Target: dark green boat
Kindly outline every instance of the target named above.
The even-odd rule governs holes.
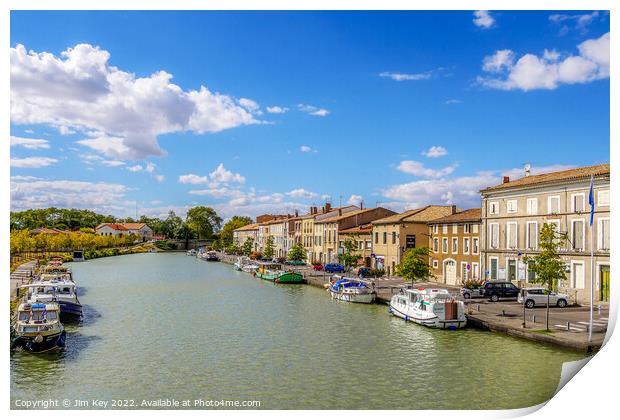
[[[285,271],[281,269],[281,264],[269,262],[267,263],[259,263],[259,268],[255,271],[255,276],[259,278],[281,284],[300,284],[304,282],[304,279],[302,275],[298,273],[290,271]]]

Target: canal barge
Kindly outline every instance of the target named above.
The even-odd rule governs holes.
[[[276,283],[281,284],[300,284],[304,282],[304,278],[301,274],[291,271],[285,271],[281,269],[282,265],[278,263],[270,262],[260,262],[257,269],[254,274],[256,277]]]
[[[335,299],[347,302],[358,303],[372,303],[376,297],[376,293],[374,287],[371,283],[358,279],[336,276],[328,290],[332,298]]]
[[[60,308],[57,302],[39,303],[32,303],[24,302],[18,306],[12,328],[11,350],[20,348],[33,353],[39,353],[62,348],[65,346],[66,333],[63,326],[60,321],[59,316]]]
[[[463,302],[454,298],[446,289],[434,289],[419,288],[415,289],[407,289],[403,290],[398,294],[393,296],[390,302],[389,311],[392,315],[429,327],[444,329],[456,329],[465,327],[467,321],[466,319]]]

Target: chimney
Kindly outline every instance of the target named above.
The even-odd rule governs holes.
[[[360,203],[360,209],[364,210],[363,209],[363,200],[361,200]]]
[[[457,210],[456,211],[457,207],[456,205],[452,205],[451,208],[451,214],[456,214]]]
[[[325,212],[327,212],[331,211],[331,203],[326,203],[325,206]]]
[[[509,176],[503,176],[503,182],[504,184],[510,182],[510,180]]]
[[[299,213],[298,215],[298,210],[296,209],[294,213],[296,218],[297,216],[298,218]]]
[[[338,211],[338,215],[341,216],[342,216],[342,208],[339,208]]]
[[[524,167],[525,175],[526,177],[530,176],[531,172],[531,166],[528,162]]]

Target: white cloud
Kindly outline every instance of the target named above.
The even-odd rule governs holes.
[[[331,198],[330,195],[326,194],[322,194],[324,195],[321,195],[321,200],[325,201],[330,199]]]
[[[473,23],[477,26],[484,29],[488,29],[492,27],[495,23],[495,19],[491,15],[489,11],[483,10],[479,10],[474,12],[474,16]]]
[[[298,188],[290,191],[286,193],[286,195],[295,198],[301,198],[310,199],[315,198],[319,196],[320,195],[314,192],[308,191],[302,188]]]
[[[257,114],[261,114],[260,107],[257,102],[247,98],[240,98],[238,101],[239,105],[240,105],[249,111],[249,112]]]
[[[363,201],[364,200],[363,196],[354,194],[352,194],[347,201],[347,204],[359,206]]]
[[[202,85],[199,90],[186,91],[171,82],[172,75],[163,71],[156,72],[147,77],[139,77],[109,64],[110,53],[90,44],[79,44],[64,51],[59,55],[28,51],[22,44],[10,49],[11,99],[11,121],[15,124],[47,124],[69,130],[102,132],[96,139],[84,140],[82,144],[96,149],[115,159],[141,159],[147,156],[164,154],[157,141],[158,135],[182,131],[193,131],[199,133],[212,133],[243,125],[260,123],[247,108],[241,105],[232,97],[211,91]]]
[[[58,162],[58,160],[53,158],[43,157],[28,157],[24,158],[10,158],[10,166],[18,168],[39,168],[46,167]]]
[[[431,78],[432,76],[431,72],[419,73],[409,74],[405,73],[389,72],[383,72],[379,74],[380,77],[389,78],[396,81],[422,80],[426,80]]]
[[[578,45],[579,55],[570,55],[563,58],[557,52],[545,50],[542,57],[527,53],[514,63],[514,53],[509,50],[500,50],[491,56],[484,58],[482,70],[500,74],[495,78],[479,77],[478,81],[485,86],[496,89],[508,90],[519,89],[525,91],[536,89],[555,89],[562,84],[588,83],[596,80],[608,78],[610,74],[610,58],[609,54],[610,36],[609,32],[598,38],[585,41]]]
[[[165,180],[165,176],[160,174],[156,175],[154,175],[154,179],[158,182],[163,182]]]
[[[198,190],[190,190],[189,193],[193,195],[203,195],[210,196],[216,198],[221,198],[240,197],[245,196],[243,192],[235,188],[231,188],[224,185],[223,187]]]
[[[128,208],[135,203],[125,200],[125,194],[129,191],[124,185],[107,183],[96,183],[68,180],[17,180],[14,176],[11,180],[11,209],[16,211],[34,208],[45,208],[50,207],[90,209],[97,212],[105,214],[126,212]]]
[[[103,160],[102,163],[103,165],[111,167],[115,167],[124,166],[125,164],[125,162],[116,160]]]
[[[417,161],[409,160],[405,160],[400,162],[397,168],[399,171],[416,176],[434,178],[444,177],[453,173],[457,166],[457,164],[453,164],[440,169],[436,169],[426,168],[423,163]]]
[[[193,174],[189,174],[185,175],[181,175],[179,178],[179,183],[184,184],[206,184],[210,181],[209,180],[207,176],[200,176]]]
[[[421,152],[424,156],[432,158],[436,158],[444,156],[448,154],[448,153],[447,149],[441,146],[431,146],[427,151]]]
[[[23,147],[27,149],[35,150],[42,149],[49,149],[50,147],[49,142],[44,139],[26,138],[22,137],[12,136],[10,138],[10,144],[12,147],[15,146]]]
[[[302,145],[301,147],[300,145],[300,151],[304,153],[317,152],[319,151],[311,147],[306,145]]]
[[[147,162],[145,167],[145,171],[148,173],[153,173],[155,171],[156,165],[150,162]]]
[[[449,99],[445,101],[444,104],[448,105],[459,104],[460,104],[464,101],[457,99]]]
[[[513,180],[524,176],[524,170],[519,167],[506,170],[476,172],[474,175],[453,178],[445,177],[437,179],[426,179],[390,186],[383,190],[382,195],[388,198],[402,203],[404,208],[416,208],[431,204],[455,204],[463,208],[480,207],[480,190],[492,186],[501,184],[503,175],[509,176]],[[532,175],[563,170],[572,167],[567,165],[550,165],[541,167],[532,167],[531,171]],[[399,206],[391,206],[396,208]]]
[[[244,177],[238,173],[234,173],[228,170],[224,167],[223,163],[220,163],[214,171],[209,174],[211,181],[218,183],[237,183],[242,184],[246,181]]]
[[[566,24],[572,23],[574,24],[574,28],[579,30],[582,33],[586,33],[590,24],[600,16],[600,13],[597,11],[592,11],[594,12],[583,14],[570,15],[564,14],[553,14],[549,16],[549,20],[554,23],[563,25],[560,32],[562,35],[569,31],[570,27]]]
[[[302,104],[299,104],[298,107],[299,110],[306,113],[310,115],[323,117],[327,116],[330,112],[326,109],[322,108],[319,108],[315,106]]]
[[[138,165],[131,166],[127,168],[129,171],[134,172],[138,172],[143,170],[143,167],[141,165],[137,164]]]
[[[280,114],[288,112],[289,108],[277,106],[275,106],[269,107],[269,106],[266,108],[268,113],[276,114]]]

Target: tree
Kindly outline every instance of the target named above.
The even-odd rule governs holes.
[[[413,287],[413,283],[431,277],[432,273],[428,261],[429,263],[430,248],[426,247],[422,247],[418,248],[410,248],[403,256],[401,262],[397,267],[397,273],[406,280],[411,282]]]
[[[227,222],[226,222],[219,233],[221,239],[227,243],[232,242],[233,238],[233,232],[234,230],[253,223],[253,221],[250,217],[244,216],[234,216]]]
[[[267,239],[262,255],[266,258],[268,259],[272,259],[274,254],[274,248],[273,250],[274,241],[274,237],[270,235]]]
[[[305,261],[307,257],[306,252],[301,242],[298,242],[291,248],[288,254],[288,259],[292,261]]]
[[[539,247],[542,251],[533,257],[529,256],[524,257],[523,261],[528,267],[528,271],[534,273],[538,282],[547,288],[548,297],[547,301],[546,322],[547,330],[549,330],[549,292],[553,291],[557,291],[559,281],[567,279],[566,265],[560,257],[557,250],[564,245],[565,239],[556,232],[554,224],[545,223],[541,229],[540,234]]]
[[[248,236],[242,246],[242,251],[243,255],[248,256],[252,253],[253,245],[254,241],[253,238],[249,237]]]
[[[175,212],[171,210],[168,215],[166,219],[162,222],[161,221],[160,232],[168,238],[178,238],[182,232],[183,221],[181,217],[177,216]]]
[[[197,234],[199,239],[208,239],[213,237],[214,233],[220,229],[222,221],[222,218],[210,207],[198,206],[188,209],[186,221]]]
[[[360,257],[359,254],[354,253],[358,250],[356,243],[353,239],[349,238],[344,241],[343,246],[344,250],[342,254],[338,255],[338,260],[345,266],[345,270],[349,270],[349,268],[357,264]]]

